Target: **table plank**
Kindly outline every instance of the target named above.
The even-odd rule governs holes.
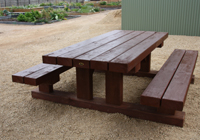
[[[181,110],[182,112],[186,97],[188,91],[192,76],[195,66],[198,54],[198,51],[195,51],[187,50],[176,72],[165,93],[162,99],[161,107],[169,109]]]
[[[91,68],[94,69],[104,70],[108,70],[108,62],[109,62],[121,54],[125,52],[141,42],[154,34],[156,33],[154,32],[150,32],[146,31],[148,32],[143,32],[143,33],[124,43],[114,48],[107,51],[96,57],[92,59],[91,60]]]
[[[68,66],[73,66],[73,59],[85,53],[87,53],[87,52],[102,46],[103,45],[104,45],[115,40],[117,40],[126,35],[128,35],[133,32],[135,31],[131,31],[123,30],[124,31],[120,31],[120,32],[101,40],[90,44],[84,47],[81,47],[81,48],[66,52],[67,53],[57,56],[57,63],[61,65]]]
[[[79,57],[74,58],[73,62],[75,67],[79,67],[90,68],[90,65],[89,64],[91,59],[111,49],[121,45],[122,44],[134,38],[144,32],[142,31],[136,31],[134,32],[133,32],[120,38],[118,38],[118,39],[104,45],[102,45],[102,46],[87,52],[82,55],[78,56]],[[84,64],[88,63],[87,66],[87,67],[82,66],[84,65],[79,65],[79,63],[83,63]]]
[[[86,46],[92,43],[96,43],[94,42],[99,41],[106,39],[108,38],[106,37],[108,37],[121,32],[121,30],[115,30],[110,32],[109,32],[93,38],[83,41],[67,47],[63,48],[48,54],[42,56],[43,58],[43,63],[56,64],[57,64],[57,59],[56,61],[57,56],[61,55],[69,51],[70,51]]]
[[[156,32],[156,33],[142,42],[125,52],[111,61],[109,63],[109,70],[115,72],[120,72],[125,73],[129,72],[132,69],[147,56],[158,46],[168,37],[168,33],[164,32]]]
[[[168,86],[170,81],[173,77],[175,72],[176,72],[177,68],[181,61],[185,53],[185,50],[179,50],[177,49],[172,53],[168,59],[164,64],[151,82],[142,94],[141,97],[141,104],[156,107],[160,107],[161,101],[162,98]]]

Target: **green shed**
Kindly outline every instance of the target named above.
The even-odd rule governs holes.
[[[167,32],[172,35],[183,35],[196,36],[200,36],[200,0],[122,0],[122,29],[125,30],[133,30],[154,31],[158,31]]]

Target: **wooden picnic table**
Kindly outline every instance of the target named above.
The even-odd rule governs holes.
[[[32,85],[39,85],[38,89],[32,91],[32,97],[34,98],[46,100],[70,105],[78,107],[93,109],[110,113],[121,113],[132,117],[159,122],[183,127],[185,115],[182,111],[190,84],[195,82],[193,73],[198,55],[198,51],[192,50],[187,50],[175,49],[159,71],[151,71],[151,53],[155,48],[164,46],[163,45],[164,40],[168,37],[168,33],[164,32],[142,31],[120,30],[115,30],[104,34],[81,42],[45,55],[43,55],[43,63],[12,75],[12,81]],[[140,104],[131,103],[127,102],[123,102],[123,75],[127,74],[139,76],[152,77],[153,79],[141,95]],[[53,85],[60,80],[59,75],[72,67],[76,67],[76,76],[77,90],[76,94],[59,91],[53,89]],[[105,98],[93,97],[93,74],[94,70],[99,70],[105,72],[106,77],[105,78],[106,83]]]
[[[147,74],[151,73],[150,70],[151,53],[156,47],[160,47],[163,45],[163,41],[168,37],[168,33],[164,32],[142,31],[120,30],[115,30],[104,34],[87,40],[65,48],[56,51],[43,56],[43,63],[56,64],[71,67],[76,67],[77,85],[77,97],[80,99],[93,100],[93,88],[92,75],[94,70],[101,70],[105,71],[106,75],[106,103],[110,104],[119,105],[123,104],[123,74],[134,73],[138,71],[143,72]]]

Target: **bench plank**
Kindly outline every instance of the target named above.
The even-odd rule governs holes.
[[[155,33],[156,32],[143,32],[143,33],[128,41],[114,48],[109,50],[104,53],[103,53],[92,59],[91,60],[91,68],[94,69],[104,70],[108,70],[108,62],[115,58],[126,51],[130,49],[141,42],[145,39],[149,37]],[[111,55],[112,54],[114,55]]]
[[[34,85],[38,85],[42,83],[43,83],[47,82],[55,79],[51,79],[55,76],[57,76],[61,73],[71,68],[72,67],[67,67],[59,65],[53,65],[49,64],[49,66],[42,69],[40,69],[40,70],[25,76],[24,79],[24,83],[27,84]]]
[[[161,106],[162,108],[178,110],[182,111],[186,98],[186,97],[189,87],[193,73],[198,55],[198,51],[193,51],[187,50],[176,72],[165,93],[162,100]]]
[[[39,70],[49,66],[49,64],[46,64],[43,63],[39,64],[23,71],[17,73],[12,75],[12,80],[13,82],[24,83],[24,77],[33,73]]]
[[[156,33],[139,44],[130,49],[114,59],[109,63],[109,70],[114,72],[118,72],[127,73],[132,69],[140,62],[145,58],[157,47],[168,37],[168,33],[164,32],[158,32]]]
[[[123,32],[119,30],[115,30],[110,32],[109,32],[93,38],[83,41],[73,45],[69,46],[53,52],[42,56],[43,57],[43,61],[44,63],[57,64],[57,56],[59,56],[65,53],[70,51],[75,50],[82,47],[96,43],[98,41],[105,40],[110,36],[117,34],[121,34]]]
[[[77,67],[83,67],[78,64],[81,62],[91,63],[90,62],[90,60],[95,57],[109,50],[118,46],[122,46],[120,45],[123,44],[129,41],[130,40],[131,40],[142,33],[144,32],[142,31],[136,31],[132,33],[124,36],[114,41],[108,43],[100,47],[95,49],[83,54],[84,55],[81,55],[75,58],[73,62],[74,62],[74,66]],[[89,68],[88,66],[87,68]]]
[[[121,41],[123,42],[124,40],[124,42],[128,40],[129,36],[131,37],[132,33],[134,33],[134,31],[122,31],[120,32],[100,41],[93,43],[90,44],[84,47],[74,50],[67,52],[64,54],[58,56],[57,59],[57,63],[61,65],[69,66],[73,66],[73,59],[92,50],[97,49],[97,48],[109,43],[113,41],[114,43],[114,45],[119,45],[117,44],[122,42],[120,42]],[[84,66],[86,66],[85,64]],[[127,37],[124,37],[125,36]],[[118,40],[119,40],[121,40],[119,41]]]
[[[175,72],[185,53],[185,50],[180,50],[176,49],[170,56],[163,66],[161,68],[154,78],[145,90],[141,96],[141,104],[156,107],[160,107],[161,101],[161,99],[169,84]]]

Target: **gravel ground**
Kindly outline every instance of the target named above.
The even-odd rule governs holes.
[[[189,140],[187,139],[198,140],[200,137],[200,98],[199,94],[200,88],[200,56],[198,59],[194,73],[196,76],[195,84],[190,86],[184,109],[186,113],[185,123],[183,128],[164,124],[147,121],[128,117],[119,113],[111,114],[87,109],[83,109],[41,100],[33,99],[29,92],[36,87],[12,82],[11,75],[20,71],[26,69],[42,62],[42,55],[65,47],[76,43],[116,29],[121,29],[121,19],[119,15],[119,11],[114,11],[108,14],[109,10],[102,13],[85,16],[71,20],[50,24],[37,26],[21,25],[10,25],[0,24],[0,61],[1,59],[0,68],[1,69],[0,76],[0,140],[26,140],[55,139],[60,140],[64,139],[75,140],[94,140],[92,139],[103,140],[107,139],[109,140],[158,139],[174,140],[182,139]],[[159,70],[174,49],[187,49],[200,51],[200,37],[180,36],[170,35],[164,44],[163,48],[156,49],[152,54],[152,70]],[[140,96],[152,79],[150,78],[145,78],[129,76],[124,76],[124,101],[133,102],[139,102]],[[61,81],[55,84],[55,89],[66,91],[76,92],[75,69],[71,70],[61,74]],[[105,75],[102,73],[94,73],[93,79],[94,81],[94,96],[101,97],[105,97]]]

